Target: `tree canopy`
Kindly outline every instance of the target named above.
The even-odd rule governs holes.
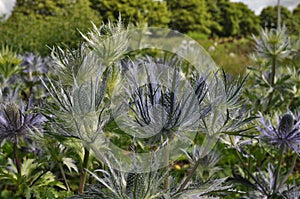
[[[13,15],[19,14],[26,15],[33,15],[37,17],[53,16],[58,15],[64,15],[67,11],[66,7],[67,9],[75,3],[69,0],[55,0],[57,1],[49,0],[17,0],[16,3],[13,13]]]
[[[249,9],[245,4],[241,3],[234,3],[230,2],[227,0],[217,0],[216,3],[218,10],[219,15],[214,17],[221,27],[215,30],[217,35],[222,36],[235,36],[248,35],[252,33],[257,33],[259,28],[258,21],[259,23],[259,19],[254,13],[254,12]]]
[[[166,2],[162,1],[144,0],[91,0],[91,7],[100,14],[104,21],[111,20],[115,20],[121,15],[123,20],[127,23],[130,22],[136,25],[138,24],[147,23],[148,26],[153,26],[166,27],[170,20],[170,14],[168,10]]]
[[[190,31],[195,31],[206,34],[210,34],[211,33],[210,29],[211,21],[211,15],[208,11],[207,5],[205,1],[206,0],[167,0],[167,3],[169,8],[171,12],[171,20],[169,25],[171,29],[177,30],[181,32],[186,33]]]
[[[50,0],[17,0],[14,10],[8,20],[2,23],[0,32],[1,40],[5,41],[5,44],[12,46],[20,51],[25,51],[36,52],[44,55],[49,54],[50,50],[47,46],[51,47],[62,43],[71,47],[75,47],[81,39],[79,31],[86,32],[91,26],[90,20],[100,24],[101,19],[94,10],[90,8],[90,0],[78,0],[74,1],[68,0],[60,0],[56,1]]]
[[[51,46],[59,43],[63,43],[73,48],[80,39],[78,30],[83,32],[87,31],[91,26],[90,20],[99,25],[102,21],[106,22],[109,20],[114,21],[121,15],[123,21],[137,25],[144,25],[160,27],[165,27],[185,33],[190,33],[214,37],[228,37],[245,36],[258,33],[259,26],[270,28],[276,28],[277,16],[277,7],[268,7],[263,10],[260,16],[256,16],[245,4],[241,3],[230,2],[230,0],[17,0],[13,14],[6,20],[0,20],[0,42],[23,51],[41,52],[41,54],[46,54],[50,52],[46,45]],[[300,30],[300,5],[292,13],[285,7],[281,7],[281,13],[282,23],[286,25],[289,30]]]
[[[298,35],[300,32],[300,4],[298,4],[298,5],[293,11],[293,15],[292,13],[293,19],[293,24],[296,31],[297,29]]]
[[[269,6],[265,8],[264,8],[261,13],[260,16],[261,23],[259,24],[263,27],[270,28],[277,28],[278,11],[278,6]],[[293,25],[293,19],[292,12],[290,11],[285,7],[281,6],[281,23],[285,25],[286,25],[290,30]]]

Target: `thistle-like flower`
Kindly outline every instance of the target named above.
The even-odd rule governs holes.
[[[294,151],[298,154],[300,154],[300,125],[299,114],[298,116],[294,116],[294,115],[290,113],[286,113],[278,122],[278,127],[276,127],[270,122],[270,118],[266,123],[266,121],[262,115],[260,120],[262,125],[262,127],[257,127],[257,128],[261,133],[262,134],[258,137],[270,144],[279,146],[277,147],[279,148],[284,147],[288,147]]]
[[[40,79],[43,79],[43,81],[47,81],[46,77],[49,73],[49,67],[51,63],[50,57],[47,57],[43,58],[38,55],[36,55],[32,53],[24,53],[26,54],[19,56],[22,60],[21,66],[22,70],[19,76],[15,76],[15,81],[19,81],[23,84],[21,92],[22,94],[22,98],[25,99],[31,98],[34,101],[46,96],[46,91],[44,87],[40,84]]]
[[[87,142],[95,139],[104,124],[103,117],[104,113],[108,108],[103,101],[105,97],[107,80],[109,73],[109,69],[99,63],[99,60],[92,51],[90,51],[83,43],[78,50],[65,49],[65,51],[58,47],[53,51],[52,56],[54,65],[53,66],[59,80],[54,80],[48,79],[48,86],[44,80],[43,83],[45,87],[54,101],[49,101],[45,108],[44,113],[47,118],[60,130],[60,134],[64,134],[66,136],[79,138]]]
[[[94,28],[85,35],[81,33],[82,37],[86,40],[86,44],[93,49],[93,50],[98,57],[101,63],[105,65],[110,66],[121,58],[122,58],[128,47],[128,43],[129,39],[128,30],[122,23],[121,17],[119,17],[118,21],[115,23],[108,22],[108,24],[104,24],[99,28],[94,24],[92,24]]]
[[[87,84],[83,84],[79,86],[75,86],[70,89],[63,88],[63,86],[59,83],[50,81],[52,87],[46,87],[51,95],[55,101],[55,105],[54,103],[47,105],[45,112],[47,118],[54,123],[56,127],[63,131],[63,135],[70,137],[74,137],[82,139],[82,141],[89,142],[96,139],[104,124],[108,119],[108,115],[106,114],[107,106],[103,102],[104,97],[105,93],[105,86],[106,84],[105,79],[101,82],[98,78],[95,82],[91,81]],[[106,117],[102,116],[105,115]]]
[[[30,76],[30,75],[34,75],[32,73],[42,74],[46,74],[48,73],[49,65],[48,63],[50,63],[49,57],[43,58],[39,56],[32,53],[25,53],[22,57],[23,60],[21,66],[24,67],[23,72],[24,73],[28,74],[29,76],[29,81],[33,81],[33,80],[37,81],[39,79],[35,77],[37,76],[37,75],[34,77]],[[35,79],[30,79],[30,78],[34,78]]]
[[[27,113],[29,106],[24,107],[26,106],[21,105],[20,107],[14,103],[8,103],[10,104],[5,104],[1,106],[0,113],[0,141],[4,140],[5,139],[11,140],[12,142],[17,143],[18,142],[18,138],[24,138],[26,134],[29,130],[34,130],[32,129],[40,128],[44,121],[43,117],[39,114],[31,113]]]
[[[282,59],[288,56],[290,52],[291,48],[290,40],[289,39],[286,33],[286,28],[284,25],[283,27],[276,29],[267,30],[262,30],[260,35],[260,39],[254,36],[254,39],[256,43],[256,50],[259,57],[270,59],[275,56],[276,56],[280,59]]]
[[[120,126],[126,129],[130,129],[129,133],[135,137],[144,138],[151,138],[151,141],[158,142],[162,137],[164,140],[174,138],[174,134],[178,132],[194,132],[198,130],[197,125],[200,119],[204,117],[210,110],[210,106],[203,103],[206,92],[206,85],[204,80],[196,84],[194,89],[185,78],[184,74],[181,73],[180,66],[176,65],[170,65],[170,63],[161,63],[148,57],[145,59],[139,59],[134,62],[128,62],[124,76],[123,86],[120,90],[119,94],[114,98],[115,104],[120,104],[124,111],[118,111],[122,109],[117,107],[116,120]],[[179,134],[181,138],[186,135]]]

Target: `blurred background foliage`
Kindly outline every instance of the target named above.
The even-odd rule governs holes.
[[[49,48],[56,44],[63,44],[74,47],[81,41],[80,34],[78,30],[86,32],[91,25],[90,21],[97,23],[101,22],[101,17],[97,15],[96,11],[92,10],[90,7],[90,2],[87,0],[79,0],[75,1],[65,0],[58,1],[40,0],[36,1],[18,0],[13,11],[11,16],[5,21],[1,22],[1,43],[10,46],[15,50],[18,50],[20,53],[25,52],[33,52],[45,56],[49,55],[51,51]]]
[[[276,27],[277,13],[277,7],[266,7],[258,16],[243,3],[235,3],[228,0],[167,0],[163,1],[143,0],[63,0],[17,0],[13,11],[10,17],[6,20],[2,19],[0,25],[0,43],[9,46],[20,53],[29,52],[37,53],[43,56],[49,55],[51,51],[49,48],[56,44],[64,44],[72,48],[76,48],[78,43],[82,40],[78,30],[85,34],[91,26],[90,20],[97,25],[108,20],[115,21],[120,14],[125,23],[131,23],[137,26],[147,26],[166,27],[188,34],[198,40],[207,40],[203,43],[209,43],[209,47],[217,41],[219,43],[226,43],[223,38],[229,38],[230,43],[234,43],[234,39],[243,37],[247,38],[253,34],[258,34],[260,27]],[[283,6],[281,10],[282,21],[291,33],[297,35],[300,30],[300,5],[292,12]]]

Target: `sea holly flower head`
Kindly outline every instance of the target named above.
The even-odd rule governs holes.
[[[49,62],[51,63],[51,60],[49,60],[49,57],[43,58],[41,56],[33,54],[34,53],[25,53],[22,57],[21,55],[22,61],[21,66],[24,68],[22,72],[27,74],[35,72],[39,74],[48,74]],[[38,79],[37,77],[36,79]]]
[[[266,121],[264,117],[261,115],[260,121],[261,121],[262,126],[257,128],[261,133],[262,134],[258,137],[270,144],[279,146],[277,147],[279,148],[283,147],[287,147],[295,151],[298,155],[300,152],[300,126],[299,113],[296,117],[291,113],[286,113],[286,114],[282,116],[280,120],[276,123],[278,123],[278,127],[274,126],[270,121],[270,118]]]
[[[256,51],[258,56],[262,58],[272,59],[272,56],[277,56],[277,58],[282,59],[288,56],[290,53],[291,48],[291,44],[289,38],[287,34],[287,30],[285,26],[284,26],[277,29],[273,29],[267,30],[269,29],[262,30],[260,35],[259,38],[258,38],[254,36],[254,39],[256,43]]]
[[[185,78],[184,74],[180,70],[180,65],[161,62],[148,57],[136,60],[127,62],[127,68],[124,74],[123,85],[113,100],[115,104],[121,104],[120,108],[115,108],[116,111],[115,118],[119,126],[127,130],[130,129],[130,134],[135,137],[144,138],[156,138],[153,140],[160,140],[161,137],[166,138],[171,138],[175,132],[184,132],[188,130],[190,132],[195,132],[198,128],[197,122],[209,112],[210,106],[202,106],[206,91],[203,85],[197,85],[199,91],[193,88]]]
[[[8,139],[14,141],[12,142],[17,142],[17,138],[24,137],[28,131],[41,128],[42,125],[44,121],[43,117],[39,114],[33,113],[28,113],[29,107],[30,106],[25,106],[21,103],[21,107],[14,103],[8,103],[3,105],[2,105],[0,109],[0,140]]]

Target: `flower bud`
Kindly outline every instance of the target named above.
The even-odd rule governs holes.
[[[290,114],[286,114],[281,118],[278,129],[280,133],[282,133],[286,134],[290,132],[291,132],[292,128],[293,130],[294,124],[294,119],[292,115]]]

